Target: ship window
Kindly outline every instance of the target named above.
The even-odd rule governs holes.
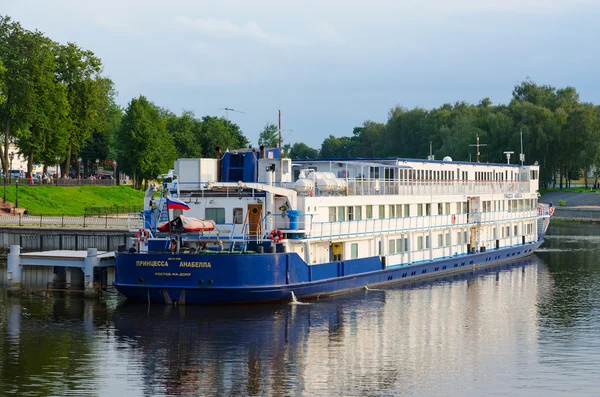
[[[429,216],[431,215],[431,205],[432,204],[428,203],[426,205],[426,215]]]
[[[417,250],[422,250],[423,248],[423,238],[422,236],[418,236],[417,239]]]
[[[350,221],[355,220],[354,217],[354,207],[350,206],[347,207],[348,219]]]
[[[362,220],[362,206],[356,206],[355,209],[355,220]]]
[[[331,222],[335,222],[336,220],[336,207],[328,207],[329,211],[329,221]]]
[[[379,219],[384,219],[385,217],[385,205],[379,205]]]
[[[395,209],[395,205],[389,205],[389,217],[392,218],[396,218]]]
[[[514,228],[514,236],[517,236],[518,234],[518,225],[515,225]]]
[[[368,219],[372,219],[373,217],[373,206],[371,205],[367,205],[366,208],[366,218]]]
[[[457,238],[456,244],[461,244],[462,242],[461,240],[462,236],[462,232],[457,232],[456,236]]]
[[[233,211],[233,223],[236,224],[242,224],[243,222],[243,208],[234,208]]]
[[[448,233],[446,233],[445,244],[445,246],[449,246],[450,244],[450,234]]]
[[[404,211],[403,213],[404,217],[410,217],[410,206],[409,204],[405,204],[404,207]]]
[[[355,259],[358,258],[358,243],[355,243],[351,244],[351,259]]]
[[[510,227],[508,226],[506,226],[506,237],[510,237]]]
[[[442,215],[443,213],[443,203],[438,203],[438,215]]]
[[[396,252],[399,253],[404,251],[403,247],[404,243],[404,239],[400,238],[396,240]]]
[[[446,214],[450,214],[451,212],[451,206],[449,202],[448,202],[444,205],[446,206],[446,210],[445,212]]]
[[[396,216],[398,217],[402,217],[402,205],[398,204],[397,206],[396,204]]]
[[[430,237],[428,236],[426,236],[425,241],[425,248],[430,248]]]
[[[423,204],[417,204],[417,216],[423,216]]]
[[[438,248],[443,247],[443,234],[438,234]]]
[[[392,239],[391,238],[388,242],[388,254],[392,254],[396,253],[396,240]]]
[[[206,218],[209,219],[214,220],[216,224],[224,224],[225,222],[225,208],[206,208],[205,213]]]
[[[337,220],[340,221],[344,221],[346,220],[345,207],[337,207]]]

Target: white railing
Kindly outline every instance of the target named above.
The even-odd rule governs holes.
[[[469,214],[443,215],[377,219],[367,219],[351,221],[323,222],[314,222],[311,229],[306,230],[307,237],[324,240],[370,235],[377,235],[383,233],[393,233],[409,231],[444,229],[451,227],[469,227],[475,225],[471,222],[478,222],[485,224],[499,222],[510,222],[537,219],[537,210],[527,210],[510,212],[504,211]]]
[[[130,214],[123,216],[106,215],[98,216],[53,216],[21,215],[18,214],[14,215],[8,215],[0,216],[0,225],[5,226],[38,227],[53,227],[103,229],[131,229],[141,227],[143,223],[138,214]]]

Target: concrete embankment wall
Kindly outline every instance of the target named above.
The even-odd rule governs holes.
[[[589,208],[565,207],[555,207],[555,213],[553,219],[568,220],[600,221],[600,207]]]

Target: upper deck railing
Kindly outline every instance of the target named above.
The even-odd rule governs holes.
[[[530,181],[479,181],[417,180],[409,181],[387,180],[377,180],[347,179],[347,195],[354,195],[457,195],[490,194],[526,193],[530,191]]]

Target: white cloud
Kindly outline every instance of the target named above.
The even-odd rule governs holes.
[[[179,16],[175,19],[181,26],[195,30],[215,37],[232,38],[248,38],[264,44],[276,46],[282,46],[294,44],[294,40],[289,37],[270,34],[266,32],[255,22],[251,21],[239,26],[229,20],[221,19],[194,19],[184,16]]]

